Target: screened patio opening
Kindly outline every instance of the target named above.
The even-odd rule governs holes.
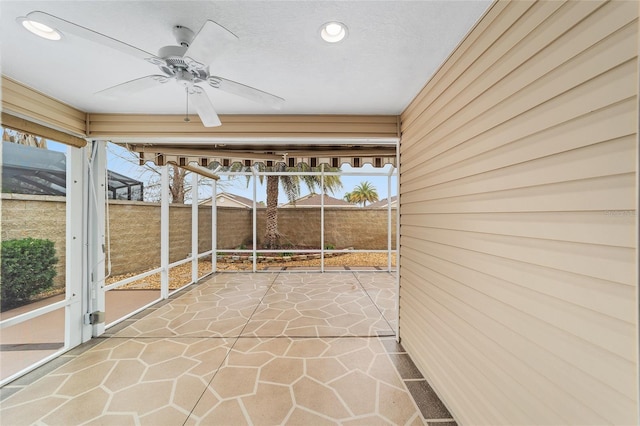
[[[21,144],[8,141],[3,141],[2,193],[63,196],[66,194],[66,157],[64,153]],[[143,201],[144,183],[111,170],[107,170],[107,177],[108,199]]]

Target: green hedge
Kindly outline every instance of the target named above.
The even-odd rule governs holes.
[[[0,284],[0,305],[3,310],[27,303],[32,296],[49,289],[53,287],[53,280],[56,275],[55,266],[58,260],[53,242],[49,240],[26,238],[24,239],[2,241],[0,255],[1,259]]]

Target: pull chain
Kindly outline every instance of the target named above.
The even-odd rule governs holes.
[[[191,121],[188,116],[188,97],[189,93],[188,88],[185,88],[186,96],[186,114],[184,120],[184,122],[188,122],[187,123]]]

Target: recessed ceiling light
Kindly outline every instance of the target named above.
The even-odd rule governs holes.
[[[55,41],[62,39],[62,34],[57,30],[39,22],[31,20],[26,17],[18,17],[17,22],[21,23],[23,27],[32,33],[42,38]]]
[[[324,24],[321,28],[320,33],[323,40],[330,43],[334,43],[338,42],[342,40],[346,37],[347,33],[347,28],[345,24],[338,22],[333,21]]]

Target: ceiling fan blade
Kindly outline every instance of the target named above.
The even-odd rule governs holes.
[[[237,36],[225,28],[213,21],[207,20],[193,40],[184,55],[184,57],[189,59],[197,64],[202,65],[197,68],[203,69],[207,67],[215,58],[222,51],[231,44],[239,39]]]
[[[145,90],[167,82],[169,78],[162,75],[152,75],[132,80],[103,90],[96,93],[96,94],[114,98],[125,96],[131,93]]]
[[[220,77],[212,76],[208,80],[209,84],[213,87],[245,98],[250,100],[268,105],[279,110],[284,102],[284,99],[274,95],[246,85]]]
[[[202,122],[205,127],[216,127],[221,125],[219,118],[209,98],[204,90],[198,86],[194,86],[190,98]]]
[[[110,37],[92,30],[41,11],[34,11],[27,14],[26,19],[41,23],[65,33],[72,34],[90,41],[107,46],[119,51],[150,62],[158,65],[157,61],[163,62],[163,60],[155,55]]]

